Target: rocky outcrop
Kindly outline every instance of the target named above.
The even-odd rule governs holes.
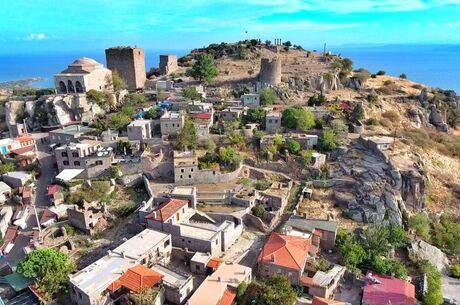
[[[360,79],[356,77],[351,77],[348,82],[347,86],[352,89],[359,90],[361,89],[363,85]]]
[[[410,121],[411,121],[417,124],[418,129],[419,128],[426,125],[427,121],[427,119],[425,113],[421,110],[417,108],[412,108],[407,111],[407,115]]]
[[[418,240],[416,241],[412,241],[408,248],[409,256],[413,259],[417,261],[426,260],[432,264],[439,271],[445,275],[449,275],[450,271],[449,266],[449,261],[445,253],[436,247],[422,240]]]
[[[288,82],[290,89],[300,91],[305,91],[312,90],[325,92],[342,89],[343,87],[337,74],[331,73],[324,74],[310,75],[307,77],[289,77]]]
[[[442,131],[446,132],[449,130],[449,126],[448,124],[444,122],[444,119],[441,110],[437,109],[438,108],[434,105],[431,106],[431,111],[429,117],[429,122],[433,125],[438,129]]]
[[[427,179],[422,171],[416,169],[401,172],[395,168],[389,159],[385,157],[383,152],[377,153],[367,147],[359,140],[352,143],[348,151],[337,159],[340,169],[332,171],[331,178],[326,186],[334,190],[334,200],[343,207],[344,214],[357,222],[372,222],[381,223],[386,219],[395,224],[402,226],[408,218],[408,208],[418,212],[425,207]]]

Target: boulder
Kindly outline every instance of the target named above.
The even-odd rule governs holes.
[[[426,260],[432,264],[440,272],[445,275],[449,275],[450,271],[449,266],[449,261],[445,253],[444,253],[438,248],[422,240],[413,240],[408,248],[409,256],[416,260]]]

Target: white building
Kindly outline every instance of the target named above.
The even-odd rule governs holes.
[[[77,93],[85,93],[93,89],[99,91],[113,91],[112,78],[112,72],[93,59],[84,57],[76,60],[60,73],[56,74],[54,77],[56,90],[58,94]]]
[[[153,130],[154,122],[151,120],[138,119],[130,123],[127,128],[128,138],[131,141],[141,141],[141,142],[145,140],[150,139],[153,137]]]
[[[251,108],[256,108],[260,106],[260,95],[258,94],[245,94],[241,96],[241,99],[243,106]]]
[[[161,134],[164,135],[170,135],[174,134],[178,132],[183,128],[185,119],[181,112],[169,112],[169,111],[164,113],[160,120]]]

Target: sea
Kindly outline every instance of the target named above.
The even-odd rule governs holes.
[[[385,45],[359,46],[349,46],[327,47],[334,54],[338,54],[352,59],[356,68],[365,68],[374,73],[380,70],[384,71],[389,75],[398,76],[405,72],[409,79],[418,82],[434,87],[453,90],[460,94],[460,45]],[[103,50],[99,51],[71,52],[56,52],[21,54],[0,54],[0,82],[38,77],[45,78],[42,82],[33,83],[37,87],[53,87],[53,75],[65,69],[69,63],[80,57],[91,57],[105,65],[105,55]],[[151,67],[157,67],[159,63],[159,54],[175,54],[179,57],[188,54],[190,50],[146,50],[146,66],[148,71]]]

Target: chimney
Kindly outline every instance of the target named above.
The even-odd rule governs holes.
[[[125,251],[122,251],[121,254],[122,258],[126,258],[126,256]]]
[[[276,258],[274,253],[273,255],[272,253],[272,263],[275,263]]]
[[[221,282],[221,277],[219,275],[218,280],[218,282]]]

